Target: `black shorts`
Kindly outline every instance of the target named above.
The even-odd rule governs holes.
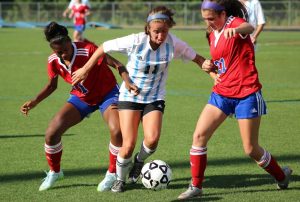
[[[164,113],[165,105],[165,101],[163,100],[159,100],[151,103],[138,103],[126,101],[119,101],[118,104],[118,109],[121,110],[125,110],[123,109],[130,110],[137,110],[141,111],[142,115],[143,116],[152,111],[153,111],[157,110],[162,112],[163,113]]]

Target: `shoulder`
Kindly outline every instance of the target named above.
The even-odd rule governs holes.
[[[171,33],[169,33],[169,35],[167,39],[167,41],[171,41],[172,42],[174,47],[178,46],[178,45],[182,47],[183,46],[188,46],[186,42],[182,40],[173,34]]]
[[[236,27],[241,24],[245,22],[246,22],[246,20],[242,18],[238,17],[230,16],[227,20],[226,24],[228,28],[229,27]]]
[[[127,36],[133,40],[134,44],[137,44],[135,45],[143,43],[147,41],[148,35],[143,32],[139,32],[141,33],[135,33]]]
[[[48,64],[52,64],[59,59],[57,55],[55,53],[51,54],[48,58]]]

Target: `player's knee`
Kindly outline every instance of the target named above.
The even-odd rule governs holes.
[[[132,156],[134,149],[134,147],[130,146],[122,146],[122,151],[121,152],[123,157],[126,158],[130,158]]]
[[[206,145],[208,140],[208,138],[204,135],[206,134],[198,133],[194,133],[193,136],[193,145]]]
[[[61,120],[57,115],[55,118],[51,120],[46,131],[45,138],[46,144],[53,145],[51,144],[59,143],[56,141],[59,141],[62,135],[62,133],[67,129],[64,129],[64,125],[65,127],[63,120]]]
[[[118,138],[122,136],[121,134],[121,130],[118,124],[110,124],[109,127],[110,133],[112,138]]]
[[[157,147],[160,135],[158,134],[156,135],[150,136],[146,138],[146,136],[144,140],[144,141],[147,146],[151,149],[155,149]]]

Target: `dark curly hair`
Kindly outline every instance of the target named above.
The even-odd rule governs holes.
[[[46,26],[44,30],[44,34],[46,38],[46,40],[50,43],[50,47],[51,46],[55,44],[63,44],[67,42],[71,42],[71,38],[68,35],[68,31],[66,27],[59,24],[53,21]]]

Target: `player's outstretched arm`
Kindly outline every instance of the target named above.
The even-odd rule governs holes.
[[[233,28],[228,28],[224,30],[224,36],[226,39],[231,38],[235,36],[237,34],[245,35],[250,34],[254,31],[254,29],[252,25],[246,22],[245,22],[241,24],[237,27]]]
[[[121,77],[125,83],[125,87],[130,91],[128,92],[134,93],[132,94],[137,95],[139,94],[139,90],[137,86],[133,83],[129,76],[128,72],[125,66],[119,61],[114,58],[108,54],[106,54],[106,60],[107,64],[116,69],[117,69]]]
[[[193,63],[194,62],[203,70],[208,73],[212,71],[214,71],[215,67],[213,63],[212,64],[211,60],[208,60],[198,54],[195,55],[197,56],[193,59]]]
[[[22,113],[25,115],[28,115],[29,111],[32,109],[42,101],[50,95],[57,89],[58,77],[57,77],[50,79],[48,83],[38,94],[35,99],[30,100],[26,102],[21,106],[20,111]]]

